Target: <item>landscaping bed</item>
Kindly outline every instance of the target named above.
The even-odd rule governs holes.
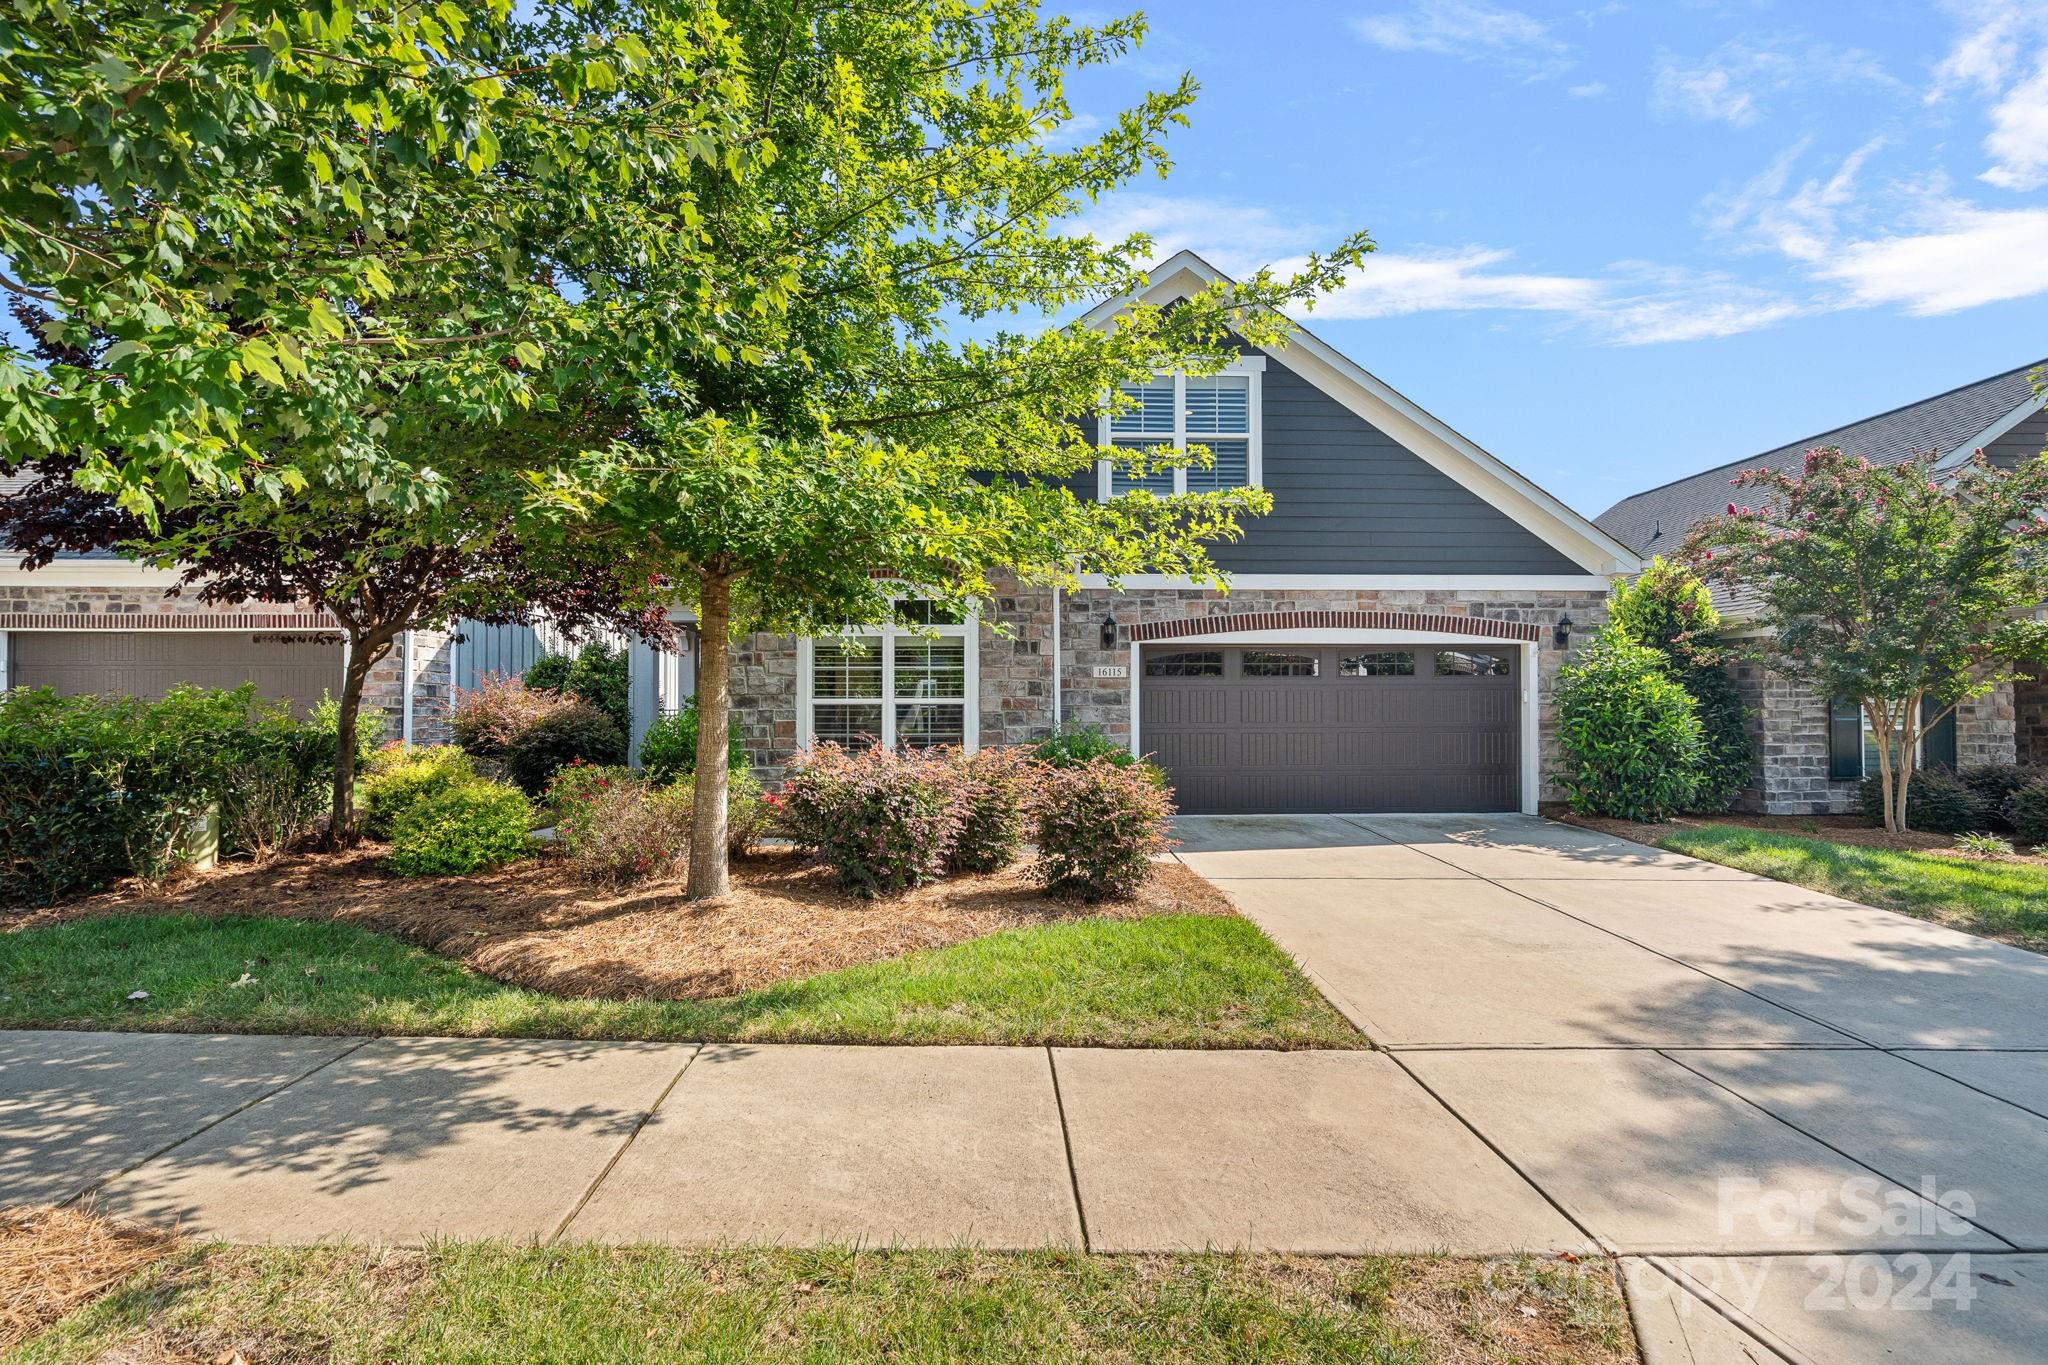
[[[994,932],[1094,918],[1135,919],[1156,915],[1235,915],[1227,898],[1179,863],[1158,862],[1134,899],[1089,905],[1047,897],[1019,865],[995,874],[953,877],[876,900],[841,890],[829,870],[787,849],[735,861],[732,894],[712,903],[685,903],[681,874],[612,889],[590,884],[553,859],[530,860],[461,877],[406,878],[386,869],[381,847],[368,845],[345,853],[296,857],[266,866],[230,865],[158,892],[131,883],[87,899],[10,917],[8,927],[20,929],[116,914],[284,918],[345,923],[391,935],[462,963],[494,979],[561,996],[674,1000],[711,998],[971,940]]]
[[[1184,867],[1158,863],[1133,900],[1086,907],[1045,899],[1016,873],[951,878],[886,900],[856,900],[794,857],[741,861],[737,894],[715,905],[684,905],[671,882],[601,893],[542,860],[457,879],[390,876],[369,851],[218,871],[159,895],[127,890],[19,916],[0,938],[0,1027],[297,1033],[878,1043],[1022,1044],[1182,1047],[1358,1048],[1368,1045],[1269,940]],[[739,979],[766,983],[727,994]]]
[[[412,1251],[355,1247],[244,1248],[164,1242],[151,1265],[122,1276],[19,1351],[22,1362],[217,1361],[439,1362],[452,1360],[979,1361],[1374,1361],[1468,1365],[1563,1359],[1609,1365],[1635,1359],[1624,1305],[1607,1262],[1528,1258],[1486,1262],[1427,1257],[1313,1258],[1225,1255],[1103,1257],[1072,1253],[732,1249],[716,1251],[450,1243]],[[45,1244],[77,1231],[75,1221],[42,1237]],[[20,1245],[10,1259],[51,1249]]]
[[[1913,832],[1894,835],[1844,817],[1709,816],[1679,818],[1660,825],[1561,814],[1557,818],[1667,850],[1720,863],[1843,898],[1903,913],[2032,951],[2048,953],[2048,859],[2036,855],[1994,860],[1971,858],[1955,852],[1953,837]]]

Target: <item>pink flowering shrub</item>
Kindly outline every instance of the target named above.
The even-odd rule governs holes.
[[[944,758],[918,754],[899,755],[877,746],[855,751],[827,742],[796,756],[787,770],[779,800],[782,827],[796,842],[815,851],[848,890],[871,897],[898,893],[942,876],[962,825],[966,809],[952,767]]]
[[[1049,894],[1089,902],[1133,897],[1149,874],[1151,856],[1169,848],[1168,828],[1173,811],[1171,795],[1149,764],[1120,766],[1103,757],[1078,766],[1044,770],[1035,777],[1034,819],[1039,855],[1034,871]]]
[[[692,813],[687,790],[654,787],[625,769],[578,763],[559,769],[546,797],[554,818],[558,847],[582,876],[601,884],[620,885],[673,873],[687,857]]]

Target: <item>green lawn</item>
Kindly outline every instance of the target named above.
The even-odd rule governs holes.
[[[1890,909],[2037,951],[2048,951],[2048,868],[2038,864],[1977,861],[1779,834],[1735,825],[1711,825],[1672,832],[1659,840],[1661,847],[1879,907]]]
[[[349,1362],[1068,1362],[1383,1362],[1580,1360],[1606,1365],[1635,1360],[1625,1312],[1605,1263],[1507,1262],[1496,1265],[1427,1259],[1294,1260],[1229,1256],[1137,1257],[961,1252],[747,1251],[696,1252],[450,1244],[410,1254],[331,1246],[305,1249],[191,1248],[175,1253],[59,1323],[15,1357],[39,1365],[119,1359],[310,1360]]]
[[[107,916],[0,935],[0,1026],[193,1031],[906,1043],[980,1043],[1192,1047],[1356,1048],[1368,1045],[1251,923],[1230,916],[1165,915],[1127,920],[1087,919],[996,933],[976,940],[708,1001],[567,999],[501,983],[396,939],[351,926],[310,921],[169,916]]]

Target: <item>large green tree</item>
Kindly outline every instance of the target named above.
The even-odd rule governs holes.
[[[690,186],[743,173],[763,149],[739,138],[727,72],[740,57],[712,0],[560,0],[363,4],[350,0],[213,0],[187,7],[135,0],[0,0],[0,292],[43,309],[43,340],[93,364],[38,359],[23,340],[0,337],[0,449],[11,463],[55,455],[72,461],[79,479],[146,519],[198,489],[250,488],[283,499],[306,479],[306,453],[396,510],[416,506],[437,488],[386,462],[389,394],[431,400],[470,421],[518,415],[557,379],[608,365],[636,344],[686,352],[708,311],[687,306],[622,316],[602,291],[559,271],[559,253],[604,254],[684,280],[708,246],[695,227]],[[282,439],[299,452],[290,462],[268,458]]]
[[[1820,698],[1855,698],[1876,740],[1887,830],[1906,829],[1910,783],[1922,734],[1962,702],[2018,678],[2023,667],[2048,662],[2048,623],[2029,618],[2048,598],[2048,457],[2006,471],[1978,456],[1955,471],[1942,470],[1933,453],[1886,468],[1830,447],[1810,451],[1799,471],[1750,470],[1734,481],[1758,500],[1755,505],[1730,503],[1726,513],[1694,527],[1681,555],[1706,576],[1757,602],[1756,633],[1737,644],[1776,673],[1808,684]]]
[[[1076,573],[1165,572],[1214,579],[1206,547],[1268,502],[1249,489],[1167,498],[1138,492],[1102,504],[1072,490],[1102,457],[1079,418],[1118,402],[1119,388],[1164,370],[1215,371],[1243,344],[1275,344],[1288,327],[1283,311],[1336,284],[1371,243],[1354,235],[1284,275],[1266,270],[1163,309],[1134,303],[1104,328],[1051,325],[1062,313],[1137,292],[1153,247],[1144,237],[1104,243],[1070,226],[1073,214],[1142,173],[1167,170],[1164,135],[1183,120],[1196,92],[1188,78],[1122,112],[1098,135],[1069,146],[1068,74],[1126,56],[1145,31],[1138,17],[1089,26],[1041,13],[1036,0],[734,0],[722,7],[741,55],[745,144],[770,150],[742,177],[700,178],[695,202],[714,250],[715,295],[753,301],[720,317],[720,345],[675,355],[659,375],[622,375],[618,400],[637,412],[629,434],[540,495],[564,517],[599,518],[698,610],[702,629],[698,788],[689,895],[714,897],[727,889],[723,834],[730,637],[748,629],[808,632],[891,619],[902,592],[973,606],[1002,572],[1033,583],[1070,583]],[[703,278],[592,262],[578,269],[644,307],[705,292]],[[1153,461],[1202,460],[1200,450],[1151,453]]]

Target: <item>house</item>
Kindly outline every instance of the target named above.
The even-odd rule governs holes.
[[[1981,449],[1992,462],[2009,468],[2048,449],[2048,409],[2032,378],[2048,362],[2036,361],[1916,402],[1629,496],[1595,518],[1597,525],[1644,557],[1674,551],[1698,522],[1724,511],[1731,498],[1730,480],[1748,468],[1798,469],[1809,449],[1834,446],[1878,464],[1897,464],[1916,454],[1938,452],[1942,466],[1957,467]],[[1876,751],[1858,707],[1818,697],[1802,686],[1745,663],[1735,672],[1751,711],[1760,760],[1744,806],[1769,813],[1839,813],[1851,809],[1862,777],[1876,771]],[[1962,766],[2015,762],[2048,763],[2048,680],[2036,680],[1964,703],[1954,715],[1929,730],[1921,758],[1931,765]],[[1724,603],[1724,616],[1739,626],[1743,607]]]
[[[734,650],[733,691],[754,763],[768,774],[813,740],[877,738],[890,745],[1023,743],[1078,725],[1094,725],[1168,768],[1182,809],[1195,812],[1535,810],[1552,764],[1551,689],[1569,647],[1601,622],[1609,584],[1640,567],[1635,552],[1303,328],[1275,350],[1250,350],[1217,377],[1159,376],[1131,412],[1100,424],[1102,443],[1201,442],[1215,454],[1215,469],[1155,472],[1151,488],[1257,485],[1272,494],[1274,509],[1213,555],[1233,580],[1227,594],[1156,575],[1064,591],[1015,584],[998,592],[979,622],[927,616],[928,631],[867,630],[858,648],[841,638],[748,637]],[[293,609],[211,610],[162,594],[169,578],[119,561],[65,561],[38,572],[0,571],[0,626],[15,684],[158,689],[171,677],[222,683],[250,676],[278,694],[307,697],[340,676],[340,645],[323,620]],[[388,733],[426,740],[444,736],[447,700],[504,641],[470,628],[458,639],[420,631],[381,668],[375,701],[389,714]],[[634,657],[634,708],[643,721],[694,687],[687,640],[682,657]],[[1166,304],[1222,278],[1196,255],[1182,252],[1153,271],[1143,299]],[[1107,498],[1126,490],[1126,476],[1106,461],[1076,484],[1079,495]],[[1130,300],[1112,300],[1082,321],[1105,326]]]
[[[889,743],[1022,743],[1073,725],[1094,725],[1165,766],[1186,812],[1442,811],[1535,810],[1552,763],[1551,690],[1568,645],[1600,622],[1610,582],[1640,567],[1632,551],[1304,328],[1272,352],[1250,349],[1221,376],[1162,376],[1137,395],[1137,408],[1098,427],[1102,443],[1201,442],[1215,454],[1216,469],[1156,472],[1151,487],[1263,486],[1275,505],[1213,556],[1232,579],[1227,595],[1160,575],[1085,581],[1073,591],[1013,585],[987,605],[1006,634],[942,619],[927,633],[867,631],[858,650],[837,640],[752,636],[734,650],[734,696],[755,762],[770,768],[810,741],[874,735]],[[1196,254],[1182,252],[1152,271],[1143,300],[1167,304],[1222,277]],[[1075,489],[1083,496],[1111,498],[1128,486],[1106,460]],[[1113,300],[1082,320],[1103,326],[1130,301]]]

